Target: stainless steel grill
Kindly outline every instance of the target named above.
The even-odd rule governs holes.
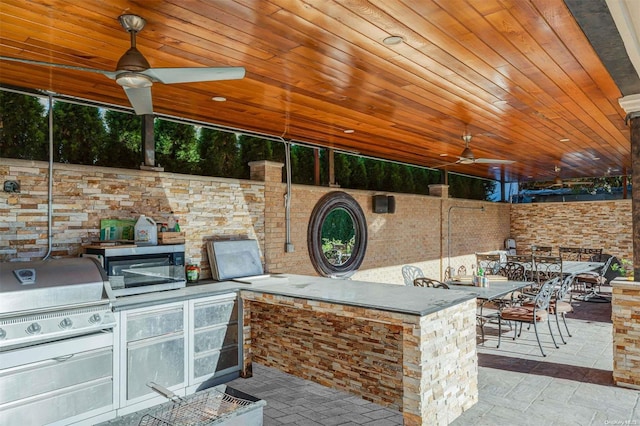
[[[111,301],[107,277],[98,263],[92,258],[70,258],[39,261],[0,263],[0,352],[12,349],[113,328],[116,320],[111,310]]]

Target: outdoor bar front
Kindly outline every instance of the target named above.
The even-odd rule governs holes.
[[[244,325],[244,372],[250,374],[252,361],[331,387],[343,390],[366,399],[402,411],[405,425],[448,424],[478,401],[476,338],[476,298],[472,295],[451,290],[410,287],[386,284],[284,274],[276,277],[251,281],[251,288],[242,290]]]

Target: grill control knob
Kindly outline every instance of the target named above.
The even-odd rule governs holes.
[[[63,329],[67,329],[72,327],[73,325],[73,321],[69,318],[65,318],[59,323],[59,327]]]
[[[0,328],[0,340],[2,340],[6,338],[6,331],[4,329]]]
[[[89,319],[89,322],[93,324],[101,323],[102,319],[100,315],[101,314],[95,313],[97,314],[93,314]]]
[[[26,330],[27,333],[32,335],[34,334],[38,334],[41,330],[41,326],[37,323],[32,323]]]

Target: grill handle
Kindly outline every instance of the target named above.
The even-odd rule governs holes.
[[[172,401],[173,402],[178,402],[182,401],[182,398],[174,393],[168,389],[154,382],[148,382],[147,385],[149,387],[157,393]]]

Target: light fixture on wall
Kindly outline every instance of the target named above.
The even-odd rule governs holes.
[[[395,213],[395,196],[379,195],[373,195],[373,213],[388,213],[392,214]]]

